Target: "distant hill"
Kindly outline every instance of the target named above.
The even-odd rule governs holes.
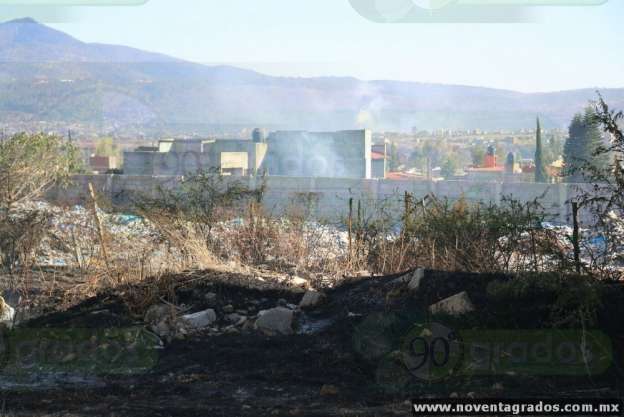
[[[366,127],[382,130],[411,130],[413,125],[421,129],[442,128],[479,128],[486,129],[532,127],[536,114],[540,114],[545,125],[562,127],[596,95],[593,89],[533,94],[477,87],[390,81],[364,81],[353,78],[324,77],[314,78],[275,77],[229,66],[207,66],[122,46],[86,43],[29,19],[21,19],[0,24],[0,121],[22,120],[103,123],[162,126],[167,125],[224,125],[273,126],[296,129],[342,129]],[[624,107],[624,89],[600,90],[614,107]]]

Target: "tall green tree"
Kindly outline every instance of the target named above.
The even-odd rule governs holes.
[[[569,135],[564,146],[564,158],[565,168],[564,173],[567,182],[576,183],[588,182],[593,167],[599,169],[609,164],[608,155],[595,152],[602,146],[602,133],[599,125],[596,121],[596,115],[594,109],[588,107],[584,113],[579,113],[574,116],[569,128]]]
[[[450,155],[443,160],[441,167],[441,176],[448,180],[453,178],[458,165],[457,160],[454,156]]]
[[[542,183],[547,182],[548,176],[546,170],[543,152],[543,148],[541,134],[541,127],[539,118],[538,116],[536,124],[536,139],[535,162],[535,182]]]

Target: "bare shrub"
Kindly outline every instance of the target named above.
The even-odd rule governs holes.
[[[209,173],[201,173],[185,178],[176,191],[160,187],[156,190],[156,197],[140,196],[135,200],[134,205],[138,213],[147,219],[156,227],[162,239],[178,249],[185,259],[197,265],[210,265],[214,263],[215,255],[223,254],[223,245],[215,237],[213,230],[218,223],[235,218],[250,200],[260,201],[263,191],[262,187],[258,190],[251,190],[238,181],[228,181],[223,177]]]
[[[569,268],[567,249],[554,244],[558,238],[553,232],[540,226],[548,218],[537,200],[526,203],[521,203],[510,198],[503,198],[500,204],[467,203],[464,199],[452,203],[447,200],[442,201],[430,196],[418,202],[409,194],[406,198],[406,207],[400,231],[385,230],[367,231],[366,237],[370,262],[372,270],[384,273],[397,272],[415,267],[422,267],[452,271],[493,272],[539,271]]]

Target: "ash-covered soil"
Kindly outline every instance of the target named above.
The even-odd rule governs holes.
[[[127,287],[109,291],[66,310],[43,315],[21,324],[13,332],[66,332],[75,338],[84,337],[84,328],[95,333],[104,329],[145,329],[152,359],[144,369],[111,373],[102,362],[90,369],[74,355],[57,354],[60,363],[47,368],[37,366],[37,360],[46,361],[46,356],[30,360],[31,369],[10,368],[16,348],[6,350],[5,369],[0,379],[3,410],[6,415],[227,416],[410,416],[410,399],[424,397],[502,397],[622,397],[622,353],[624,349],[624,330],[614,314],[622,313],[624,294],[620,285],[604,285],[610,307],[598,311],[600,326],[612,341],[613,361],[601,375],[541,375],[512,373],[491,375],[440,374],[429,376],[401,369],[401,360],[389,367],[387,358],[400,352],[402,341],[416,323],[440,320],[452,329],[554,329],[549,317],[550,293],[546,290],[518,299],[517,305],[506,305],[492,298],[487,289],[493,281],[508,282],[510,277],[427,271],[417,290],[408,288],[409,279],[413,274],[352,279],[338,287],[324,291],[326,298],[318,305],[305,309],[297,308],[305,291],[288,285],[250,285],[239,279],[228,280],[227,274],[205,271],[176,278],[175,292],[162,300],[165,305],[180,307],[179,315],[213,309],[217,320],[202,329],[173,334],[161,342],[150,330],[141,313],[128,306]],[[293,310],[292,334],[268,334],[255,325],[258,315],[276,307]],[[458,317],[432,317],[428,309],[431,304],[466,290],[475,309]],[[247,318],[232,323],[232,313]],[[110,365],[123,359],[112,355]],[[97,362],[98,350],[90,360]]]

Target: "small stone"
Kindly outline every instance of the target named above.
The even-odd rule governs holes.
[[[310,308],[314,307],[318,305],[324,300],[325,296],[324,294],[318,291],[312,290],[307,290],[299,304],[299,307],[303,309]]]
[[[212,309],[208,309],[203,311],[195,313],[182,316],[182,320],[186,323],[193,328],[198,329],[207,327],[216,321],[217,317],[216,312]]]
[[[229,314],[234,312],[234,308],[231,304],[227,304],[229,305],[224,306],[222,310],[223,310],[224,313]]]
[[[217,298],[217,294],[213,292],[209,292],[204,295],[205,300],[209,303],[212,303],[216,302]]]
[[[339,391],[338,387],[334,385],[326,384],[321,387],[320,394],[322,396],[334,396],[338,395]]]
[[[495,390],[501,391],[504,390],[504,387],[502,383],[498,382],[494,384],[493,383],[492,389]]]
[[[237,334],[241,332],[235,327],[233,326],[228,326],[228,327],[224,329],[224,333],[227,334]]]
[[[237,326],[241,325],[247,321],[247,317],[236,313],[233,313],[226,316],[226,320],[236,326]]]
[[[279,334],[288,335],[293,334],[293,328],[292,328],[294,316],[294,312],[287,308],[281,307],[277,307],[269,310],[264,310],[259,313],[259,317],[256,321],[256,327],[266,334],[271,335]]]
[[[279,299],[277,302],[277,306],[284,307],[288,304],[287,300],[283,299]]]
[[[448,396],[451,398],[458,398],[459,396],[457,392],[453,392]]]
[[[63,356],[62,363],[66,363],[75,361],[77,356],[76,355],[75,353],[69,353],[69,354],[64,357]]]
[[[229,314],[225,317],[227,321],[231,323],[235,323],[238,322],[241,316],[239,314],[235,313],[230,313],[232,314]]]
[[[438,302],[430,306],[429,309],[432,314],[446,314],[454,316],[458,316],[470,312],[474,311],[475,308],[470,299],[467,292],[464,291],[454,295]]]

